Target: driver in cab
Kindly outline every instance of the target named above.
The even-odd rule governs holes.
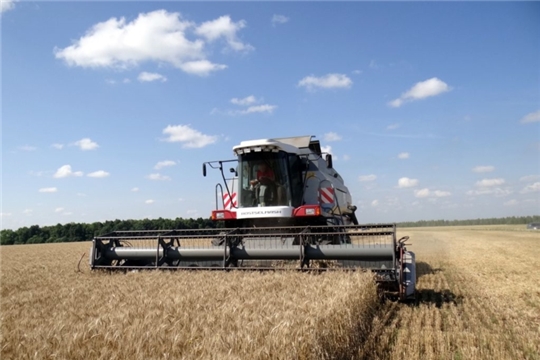
[[[267,185],[275,180],[275,176],[273,170],[263,161],[262,160],[259,164],[257,172],[256,179],[251,180],[250,183],[253,186],[259,185],[259,184],[263,185]]]

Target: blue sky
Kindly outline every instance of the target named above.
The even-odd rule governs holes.
[[[540,204],[540,3],[332,3],[230,2],[208,3],[178,2],[18,2],[2,2],[2,228],[149,217],[208,217],[214,205],[214,186],[220,179],[218,171],[202,178],[201,165],[204,161],[234,158],[231,148],[242,140],[314,134],[335,157],[335,166],[350,189],[361,222],[394,222],[427,219],[458,219],[539,214]]]

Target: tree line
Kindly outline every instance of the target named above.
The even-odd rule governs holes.
[[[33,225],[29,227],[23,227],[16,230],[5,229],[0,231],[0,245],[27,244],[88,241],[97,236],[121,230],[156,230],[179,229],[207,229],[221,227],[221,223],[213,221],[209,218],[187,219],[180,218],[172,219],[157,218],[159,219],[125,220],[119,220],[89,223],[75,223],[59,224],[52,226],[45,226]],[[413,222],[405,222],[397,223],[397,227],[419,227],[442,226],[488,225],[509,224],[526,224],[534,222],[540,222],[540,216],[524,216],[520,217],[489,218],[464,220],[424,220]]]

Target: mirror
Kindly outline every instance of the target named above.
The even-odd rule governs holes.
[[[331,168],[333,167],[332,156],[331,154],[327,154],[326,156],[326,160],[327,168]]]
[[[203,163],[203,176],[206,177],[206,163]]]

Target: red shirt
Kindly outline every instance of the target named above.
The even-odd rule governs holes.
[[[261,177],[265,177],[269,178],[273,180],[274,178],[274,174],[272,170],[268,168],[267,167],[266,171],[262,171],[258,170],[257,173],[257,179],[260,179]]]

